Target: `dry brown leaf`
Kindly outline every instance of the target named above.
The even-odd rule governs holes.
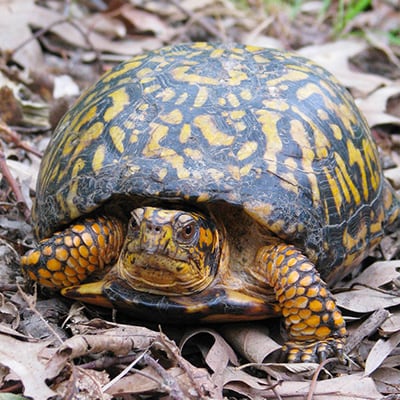
[[[344,292],[335,294],[335,298],[338,306],[357,313],[366,313],[375,311],[379,309],[391,307],[400,304],[400,296],[375,290],[373,290],[368,288],[358,289],[354,289]]]
[[[35,400],[44,400],[57,394],[49,388],[45,382],[57,375],[59,371],[48,367],[39,360],[40,354],[47,344],[45,343],[33,343],[23,342],[6,335],[0,334],[0,363],[9,368],[19,377],[24,387],[24,392],[25,396],[31,397]]]
[[[111,395],[136,394],[142,394],[156,391],[162,387],[162,380],[159,375],[155,372],[153,368],[147,366],[141,369],[139,373],[133,373],[129,375],[122,378],[113,384],[106,392]],[[174,371],[169,371],[174,377],[183,371],[179,368],[175,368]]]
[[[96,13],[98,14],[88,15],[85,19],[85,24],[89,29],[105,35],[109,38],[122,38],[126,36],[127,30],[123,22],[118,19],[106,14]]]
[[[365,368],[365,375],[368,376],[374,372],[383,362],[386,358],[400,342],[400,332],[398,332],[390,337],[388,340],[383,339],[379,339],[375,344],[370,352],[366,361]]]
[[[210,335],[213,339],[213,343],[210,348],[206,348],[201,339],[197,339],[195,343],[201,349],[204,354],[205,361],[207,365],[213,372],[212,379],[218,389],[222,392],[224,371],[229,364],[239,365],[236,355],[234,351],[218,332],[211,329],[204,328],[200,328],[190,332],[181,340],[180,348],[182,349],[188,341],[194,338],[199,338],[199,335]]]
[[[319,364],[313,363],[261,363],[263,364],[254,365],[254,367],[264,371],[269,375],[273,377],[278,380],[289,381],[297,380],[302,379],[307,379],[311,378],[319,366]],[[251,366],[251,364],[248,365]]]
[[[380,328],[382,335],[389,335],[400,331],[400,312],[399,310],[395,310],[389,317],[381,326]]]
[[[380,287],[389,283],[396,279],[400,274],[398,270],[400,268],[400,264],[398,260],[396,261],[378,261],[372,264],[362,272],[353,279],[345,284],[346,287],[352,287],[353,285],[360,284],[376,288]]]
[[[84,369],[76,366],[72,366],[73,371],[70,375],[69,380],[61,381],[60,384],[55,387],[60,398],[64,399],[89,400],[93,399],[110,400],[112,396],[102,391],[102,386],[109,381],[108,374],[104,371],[98,371],[91,369]]]
[[[228,365],[224,372],[224,387],[231,382],[239,382],[237,381],[243,382],[247,386],[259,390],[264,390],[270,386],[264,381],[266,380],[249,374],[240,368],[236,368]]]
[[[366,97],[357,99],[356,102],[368,121],[369,126],[373,126],[385,124],[400,124],[400,119],[394,115],[387,112],[387,104],[390,97],[400,94],[400,83],[391,82],[389,85],[378,89]]]
[[[351,69],[348,60],[352,57],[366,48],[365,41],[353,39],[347,39],[321,45],[309,46],[300,49],[298,53],[313,60],[334,74],[343,85],[347,87],[356,89],[359,93],[368,94],[382,86],[389,86],[393,83],[386,78],[376,75],[357,72]]]
[[[268,355],[280,349],[282,347],[269,336],[269,330],[266,325],[258,325],[252,324],[238,324],[224,327],[223,330],[224,335],[236,350],[250,362],[259,363],[263,362]]]
[[[167,370],[168,380],[163,379],[152,367],[146,367],[128,376],[123,377],[109,388],[106,392],[115,396],[127,394],[131,394],[160,393],[169,393],[174,390],[171,386],[172,381],[176,384],[180,392],[185,396],[184,399],[202,399],[217,400],[221,398],[219,392],[215,392],[213,388],[210,384],[210,378],[206,370],[202,369],[195,369],[198,371],[190,376],[181,368],[177,367],[173,367]],[[201,398],[193,386],[193,377],[197,386],[205,388],[205,392]],[[208,397],[207,391],[212,396]],[[176,398],[172,396],[167,398]]]
[[[381,393],[390,394],[400,394],[400,371],[396,368],[381,367],[376,371],[372,375],[372,379],[373,378],[376,384],[378,389]]]
[[[136,7],[131,4],[125,4],[120,8],[120,12],[122,16],[126,19],[140,32],[154,32],[158,38],[164,41],[170,40],[174,32],[174,30],[156,14],[147,12]]]
[[[378,392],[372,378],[365,377],[360,374],[353,373],[352,375],[344,376],[317,382],[312,398],[314,400],[370,400],[381,399],[382,395]],[[248,396],[253,399],[263,399],[263,400],[280,398],[294,400],[304,400],[310,391],[311,382],[287,381],[283,381],[278,383],[276,381],[273,389],[258,390],[250,388],[247,390],[243,383],[228,383],[225,388],[229,389]]]
[[[34,3],[34,0],[0,0],[0,13],[1,17],[0,30],[0,48],[3,52],[12,51],[26,41],[26,44],[13,54],[13,59],[25,68],[39,68],[43,63],[43,58],[41,48],[36,40],[31,40],[32,34],[29,24],[31,17],[35,12],[37,7]]]
[[[108,323],[104,322],[105,328],[96,327],[95,323],[99,323],[99,320],[93,320],[86,324],[81,324],[83,331],[86,327],[86,334],[78,334],[65,341],[58,350],[57,354],[61,357],[67,357],[71,359],[88,354],[99,353],[104,351],[108,351],[112,352],[116,355],[126,355],[133,349],[138,350],[142,350],[148,347],[159,337],[159,333],[143,327]]]

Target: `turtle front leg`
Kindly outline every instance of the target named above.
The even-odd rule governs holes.
[[[37,281],[40,285],[57,289],[78,284],[85,280],[93,273],[104,271],[107,266],[111,267],[117,260],[123,244],[125,227],[122,222],[115,218],[102,216],[95,218],[89,218],[70,226],[63,231],[57,232],[51,237],[40,241],[37,248],[29,251],[21,259],[21,265],[31,279]]]
[[[273,287],[278,302],[277,306],[284,319],[284,324],[289,337],[283,348],[289,362],[318,362],[334,354],[342,358],[345,339],[347,334],[343,317],[336,305],[335,301],[326,284],[320,277],[315,265],[294,246],[282,244],[264,246],[258,251],[257,264],[252,272],[258,280],[266,283]]]

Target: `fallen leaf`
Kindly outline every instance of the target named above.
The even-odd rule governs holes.
[[[368,313],[383,308],[391,307],[400,304],[400,296],[367,288],[361,289],[353,289],[345,292],[337,293],[335,295],[336,302],[338,306],[357,313]]]
[[[35,12],[37,7],[34,0],[0,0],[0,7],[1,22],[0,27],[0,47],[3,52],[12,52],[12,58],[21,65],[26,68],[39,68],[43,63],[43,58],[41,49],[39,44],[36,40],[32,39],[32,32],[29,26],[32,16]],[[19,47],[18,52],[13,51]]]
[[[400,394],[400,371],[396,368],[392,368],[382,367],[376,371],[372,374],[372,378],[373,378],[376,384],[378,389],[381,393],[390,394]]]
[[[400,312],[399,310],[395,310],[389,317],[381,326],[380,328],[382,335],[389,335],[394,333],[400,331]]]
[[[35,400],[43,400],[56,395],[54,391],[49,388],[45,382],[57,375],[58,371],[49,368],[39,360],[39,356],[42,350],[46,347],[47,343],[33,343],[23,342],[6,335],[0,334],[0,363],[9,368],[20,378],[24,388],[24,392],[25,396],[31,397]]]
[[[397,259],[393,261],[379,261],[372,264],[362,272],[353,279],[346,283],[345,287],[352,287],[353,285],[360,284],[375,288],[377,288],[387,284],[391,282],[395,279],[400,275],[399,269],[400,267],[400,263]]]
[[[365,368],[365,375],[368,376],[372,374],[382,363],[385,359],[397,346],[400,342],[400,332],[398,332],[390,337],[388,340],[383,339],[379,339],[375,344],[369,354],[366,361]]]
[[[223,383],[223,376],[225,370],[229,364],[240,365],[234,351],[219,333],[211,329],[201,328],[189,332],[185,335],[180,344],[180,349],[182,349],[188,341],[196,337],[197,337],[196,346],[200,348],[204,354],[205,361],[207,365],[213,372],[212,380],[222,393]],[[204,340],[198,339],[199,336],[205,334],[211,336],[213,340],[211,347],[205,346],[204,344]]]
[[[254,324],[239,324],[223,327],[223,334],[236,350],[250,362],[259,363],[263,362],[268,355],[280,349],[281,345],[274,341],[269,335],[269,330],[266,325]]]
[[[357,98],[356,101],[357,106],[361,109],[367,120],[370,127],[385,124],[400,124],[400,119],[394,115],[387,112],[387,104],[390,97],[400,94],[400,84],[396,84],[395,82],[391,82],[389,85],[378,89],[369,95],[363,98]]]
[[[309,58],[316,62],[335,75],[338,80],[346,87],[355,89],[360,93],[366,95],[382,86],[389,86],[393,83],[389,80],[380,76],[353,71],[349,63],[349,59],[366,48],[366,42],[361,40],[353,39],[346,39],[320,45],[308,46],[304,47],[298,51],[299,54]]]
[[[312,393],[312,400],[370,400],[381,399],[382,395],[377,390],[373,380],[371,378],[362,376],[361,374],[354,373],[349,375],[317,382],[315,388]],[[303,400],[309,395],[310,391],[311,382],[287,381],[277,382],[271,380],[271,385],[274,389],[256,390],[248,390],[243,393],[245,388],[243,382],[235,383],[228,383],[225,388],[245,395],[253,399],[263,399],[263,400],[280,398],[294,400]]]

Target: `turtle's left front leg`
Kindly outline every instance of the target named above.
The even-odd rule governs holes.
[[[289,338],[283,347],[289,362],[318,362],[334,354],[342,358],[345,339],[347,334],[344,320],[340,311],[337,307],[335,301],[326,284],[320,277],[314,264],[294,246],[280,243],[263,247],[258,252],[256,265],[252,272],[256,279],[271,286],[275,292],[278,310],[284,316],[284,322]]]

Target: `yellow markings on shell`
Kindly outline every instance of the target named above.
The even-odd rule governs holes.
[[[159,124],[154,122],[149,124],[152,130],[150,134],[150,139],[143,151],[144,156],[160,156],[160,152],[163,147],[160,145],[159,141],[166,137],[169,129],[168,126]]]
[[[85,167],[85,161],[82,159],[80,158],[75,161],[72,171],[71,176],[78,176],[79,172]]]
[[[119,153],[123,153],[124,151],[124,142],[126,134],[125,131],[118,126],[114,125],[115,126],[111,126],[109,130],[109,134],[115,147]]]
[[[226,99],[221,97],[219,98],[218,99],[218,104],[222,106],[226,105]]]
[[[129,138],[129,143],[136,143],[138,140],[138,138],[141,133],[138,129],[132,129]]]
[[[166,176],[168,172],[167,168],[161,168],[158,172],[158,177],[161,182],[165,180],[164,179]]]
[[[73,126],[74,128],[73,134],[69,137],[63,150],[63,155],[67,155],[72,152],[71,141],[79,136],[78,133],[80,130],[81,126],[91,122],[96,119],[97,113],[97,106],[93,104],[89,109],[85,109],[83,116],[80,114],[73,119],[70,123],[70,126]]]
[[[238,70],[233,69],[228,71],[230,78],[228,82],[228,85],[233,86],[238,86],[244,81],[248,79],[248,76],[244,71]]]
[[[177,99],[175,103],[176,105],[180,105],[186,102],[188,97],[188,93],[186,92],[184,93],[182,93]]]
[[[191,135],[191,125],[189,124],[183,124],[179,136],[179,140],[182,144],[186,143]]]
[[[234,141],[236,137],[226,134],[219,130],[215,124],[214,120],[211,115],[197,115],[193,121],[193,125],[199,129],[204,137],[208,142],[212,146],[230,146]]]
[[[203,157],[203,156],[200,150],[196,149],[189,148],[185,148],[184,151],[185,155],[190,158],[197,161],[201,160]]]
[[[174,68],[171,72],[172,77],[178,81],[185,82],[192,84],[216,85],[220,84],[219,80],[215,78],[205,76],[201,76],[197,74],[188,73],[191,67],[189,66],[182,66]]]
[[[325,121],[330,119],[330,117],[326,111],[322,109],[318,109],[317,112],[318,119],[322,120],[326,120]]]
[[[200,87],[196,95],[193,105],[195,108],[201,107],[205,104],[208,98],[208,91],[206,87],[202,86],[203,87]]]
[[[315,150],[317,157],[317,158],[322,159],[327,158],[329,154],[329,150],[331,146],[331,144],[329,140],[326,135],[322,132],[313,124],[312,123],[312,128],[314,133],[315,145]]]
[[[155,84],[153,85],[147,86],[143,89],[143,93],[146,94],[150,94],[161,89],[161,85],[159,84]]]
[[[321,88],[314,83],[308,83],[304,85],[303,85],[296,91],[296,95],[298,99],[298,100],[302,101],[315,94],[318,94],[325,98],[323,91],[322,93]]]
[[[221,48],[220,49],[216,48],[218,49],[214,49],[209,55],[210,58],[219,58],[224,54],[225,50]]]
[[[234,110],[229,113],[230,118],[233,120],[241,120],[246,115],[246,111],[244,110]]]
[[[251,156],[257,150],[258,144],[256,141],[247,141],[249,142],[245,142],[239,150],[237,154],[237,159],[241,161]]]
[[[108,82],[122,75],[124,75],[128,73],[131,73],[132,70],[138,68],[142,63],[139,59],[139,57],[135,57],[134,59],[130,61],[123,64],[122,63],[122,68],[118,69],[119,70],[114,70],[102,77],[102,82]]]
[[[277,113],[266,110],[259,110],[256,112],[258,120],[261,124],[263,132],[266,138],[266,147],[264,155],[264,159],[267,161],[270,161],[268,169],[271,173],[276,173],[277,169],[277,156],[281,151],[283,147],[279,134],[277,127],[277,122],[281,119],[281,115]]]
[[[183,119],[183,116],[180,110],[178,109],[174,109],[169,113],[160,115],[159,117],[163,122],[174,125],[181,124]]]
[[[361,199],[361,196],[359,191],[355,185],[350,174],[349,173],[347,169],[346,164],[340,155],[336,152],[335,152],[334,156],[337,164],[337,168],[335,170],[337,174],[340,173],[343,177],[346,183],[346,186],[342,185],[342,189],[345,194],[347,201],[347,197],[345,191],[350,190],[352,196],[351,196],[355,204],[359,204]]]
[[[347,148],[350,166],[357,164],[361,175],[362,182],[361,184],[364,197],[365,200],[368,200],[369,194],[369,186],[367,180],[366,170],[366,166],[364,162],[364,158],[359,149],[355,148],[353,141],[349,140],[347,142]]]
[[[332,130],[334,137],[338,140],[342,140],[343,136],[342,130],[341,129],[338,125],[334,124],[330,124],[330,126]]]
[[[156,96],[157,98],[161,98],[161,101],[164,102],[170,102],[176,95],[176,93],[174,89],[170,87],[167,87]]]
[[[129,104],[130,98],[128,94],[125,89],[121,88],[107,96],[112,99],[112,105],[108,107],[104,114],[104,121],[109,122],[113,120],[118,114],[122,112],[125,107]]]
[[[190,172],[184,167],[184,163],[185,159],[180,155],[174,151],[171,150],[171,152],[168,152],[167,156],[166,156],[161,153],[161,157],[166,159],[176,171],[179,180],[180,179],[188,179],[190,176]]]
[[[367,227],[365,223],[361,224],[355,236],[352,236],[352,235],[348,233],[348,230],[347,226],[343,235],[343,240],[342,240],[344,247],[348,250],[355,249],[359,246],[360,242],[364,242],[366,237],[368,228]]]
[[[251,163],[248,164],[240,168],[240,174],[241,176],[245,176],[249,174],[251,171],[253,167],[253,164]]]
[[[275,79],[268,80],[268,86],[277,86],[281,83],[286,84],[287,82],[291,82],[291,83],[304,80],[306,82],[309,78],[309,74],[306,72],[301,71],[289,70],[286,74],[282,74],[282,75]]]
[[[379,167],[376,166],[379,165],[375,152],[373,148],[368,140],[363,139],[362,143],[362,147],[364,155],[364,159],[367,165],[368,170],[369,174],[369,182],[372,187],[375,192],[379,186],[381,178],[380,171]]]
[[[136,75],[141,81],[143,83],[147,83],[153,80],[154,78],[154,73],[153,69],[149,68],[141,68],[137,70]]]
[[[240,96],[243,100],[247,100],[247,101],[251,100],[253,96],[252,95],[251,91],[247,89],[245,89],[240,92]]]
[[[338,214],[340,215],[343,200],[342,193],[335,179],[331,174],[329,169],[326,167],[324,167],[323,170],[325,174],[329,184]],[[350,200],[349,194],[347,189],[342,192],[347,196],[345,201],[349,202]],[[340,177],[336,175],[336,176],[339,180],[340,185],[343,187],[344,181],[341,180],[341,175]],[[329,212],[328,207],[325,207],[326,211],[329,214]],[[327,214],[327,216],[329,220],[329,215],[328,216]]]
[[[228,101],[232,107],[238,107],[240,106],[240,102],[237,96],[233,93],[228,93],[227,98]]]

